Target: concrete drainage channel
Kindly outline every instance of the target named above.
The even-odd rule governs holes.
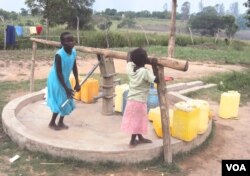
[[[183,83],[179,83],[167,86],[168,98],[169,98],[171,102],[175,103],[181,101],[186,101],[190,100],[190,98],[184,95],[191,92],[194,92],[202,89],[211,88],[217,86],[216,84],[205,84],[201,81],[192,81],[194,82]]]
[[[111,161],[123,163],[137,163],[143,161],[147,161],[159,156],[162,155],[162,139],[157,137],[154,132],[151,124],[149,127],[149,137],[154,142],[151,144],[140,145],[134,148],[129,148],[128,143],[129,139],[128,135],[122,133],[120,129],[121,115],[114,114],[114,116],[105,116],[98,112],[101,107],[100,102],[93,104],[78,103],[76,111],[67,119],[71,129],[58,132],[48,129],[47,124],[52,114],[44,104],[44,91],[40,91],[20,97],[19,97],[9,102],[4,108],[2,114],[2,122],[4,130],[10,137],[15,142],[22,148],[25,148],[31,151],[38,151],[55,156],[67,158],[72,158],[89,162],[106,161]],[[217,86],[213,84],[204,85],[202,81],[193,81],[195,82],[173,84],[168,86],[168,96],[171,102],[185,101],[191,99],[183,95],[183,94],[205,88]],[[207,131],[205,133],[198,135],[195,139],[190,142],[186,142],[173,138],[171,140],[172,153],[176,154],[180,152],[187,152],[203,143],[207,138],[211,132],[212,127],[212,123],[210,119]],[[88,114],[86,115],[82,117],[82,114]]]

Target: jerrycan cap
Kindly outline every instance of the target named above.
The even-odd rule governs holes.
[[[233,90],[229,90],[231,91],[228,91],[228,93],[233,94],[238,94],[238,91]]]
[[[176,108],[183,111],[187,112],[191,112],[193,109],[195,107],[190,104],[186,102],[179,102],[175,104],[175,108]]]

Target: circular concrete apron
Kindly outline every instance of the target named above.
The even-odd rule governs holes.
[[[163,154],[163,141],[156,136],[151,123],[149,121],[148,135],[146,136],[154,142],[150,144],[143,144],[139,145],[134,148],[130,148],[128,144],[131,137],[120,130],[120,126],[122,117],[120,114],[115,114],[111,116],[105,116],[101,114],[101,100],[93,104],[85,104],[81,102],[76,102],[76,109],[70,115],[65,117],[65,123],[70,126],[68,130],[55,131],[48,128],[48,124],[52,114],[50,110],[45,104],[43,90],[35,93],[29,94],[15,99],[11,101],[4,107],[2,115],[2,121],[5,132],[22,148],[25,148],[32,151],[38,151],[55,156],[70,158],[91,162],[102,161],[102,162],[109,161],[129,163],[136,163],[150,160]],[[211,121],[208,129],[204,134],[200,135],[191,142],[185,142],[171,137],[172,154],[188,151],[204,142],[211,132]]]

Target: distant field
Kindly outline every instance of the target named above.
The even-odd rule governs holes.
[[[135,31],[139,30],[140,31],[142,30],[140,26],[141,25],[146,32],[169,32],[170,20],[166,19],[145,18],[144,18],[138,18],[136,19],[137,25],[136,23],[136,28],[132,29],[128,29],[131,31]],[[182,20],[177,20],[176,23],[176,33],[179,34],[189,34],[189,33],[186,26],[187,26],[187,22],[181,21]],[[250,30],[241,30],[243,31],[238,31],[235,35],[235,39],[244,40],[250,40]],[[117,21],[113,20],[112,22],[111,31],[123,30],[121,31],[128,30],[126,29],[118,29],[116,25],[120,23],[120,21]],[[221,38],[224,38],[225,36],[222,31],[222,33],[220,35]]]
[[[169,32],[170,20],[166,19],[147,18],[137,18],[135,19],[136,23],[136,27],[132,29],[128,29],[134,31],[140,30],[138,31],[141,31],[142,30],[140,26],[142,26],[145,31],[148,32]],[[183,34],[186,30],[186,22],[185,22],[178,20],[177,19],[176,24],[177,32],[183,32]],[[118,29],[117,26],[121,21],[113,20],[112,21],[111,31],[121,30],[128,30],[124,28],[122,29]]]
[[[235,34],[235,38],[237,39],[244,40],[250,40],[250,30],[241,30],[243,31],[239,31]]]

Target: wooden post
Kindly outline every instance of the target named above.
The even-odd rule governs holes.
[[[172,0],[172,7],[171,20],[170,33],[168,45],[168,57],[172,58],[174,56],[175,44],[175,40],[176,24],[176,12],[177,0]]]
[[[161,117],[163,133],[163,146],[164,156],[164,160],[167,164],[172,163],[172,156],[171,143],[171,139],[169,123],[169,107],[167,97],[167,92],[166,85],[164,77],[164,68],[163,66],[159,66],[158,75],[159,73],[159,78],[160,82],[157,88],[160,102]],[[175,45],[176,19],[176,14],[177,0],[172,0],[172,5],[171,22],[170,33],[168,45],[168,57],[171,58],[174,56]]]
[[[192,32],[191,28],[190,27],[188,28],[189,30],[192,43],[193,44],[194,44]]]
[[[219,32],[220,30],[219,27],[216,34],[215,42],[216,44],[219,37]]]
[[[102,114],[107,115],[112,115],[114,112],[113,108],[114,88],[114,81],[115,71],[113,59],[109,58],[105,58],[102,56],[98,55],[98,57],[100,64],[100,71],[102,75],[103,79],[102,84],[102,90],[103,94],[102,105]]]
[[[34,90],[34,78],[35,64],[35,58],[36,54],[37,44],[38,43],[34,42],[32,44],[32,56],[31,61],[32,61],[31,65],[31,69],[30,82],[30,92],[33,92]]]
[[[77,41],[80,46],[80,42],[79,31],[79,17],[77,15],[76,19],[77,17]]]
[[[5,21],[3,16],[0,16],[1,21],[2,20],[4,28],[4,50],[6,50],[6,26]]]
[[[171,142],[170,128],[169,126],[170,122],[169,117],[169,106],[167,98],[167,93],[166,84],[164,78],[164,67],[162,66],[158,66],[159,83],[157,86],[158,97],[159,99],[160,104],[161,118],[163,133],[163,147],[164,157],[164,161],[168,164],[172,163],[172,159]]]
[[[48,40],[49,28],[49,23],[48,18],[45,19],[46,23],[46,40]]]

